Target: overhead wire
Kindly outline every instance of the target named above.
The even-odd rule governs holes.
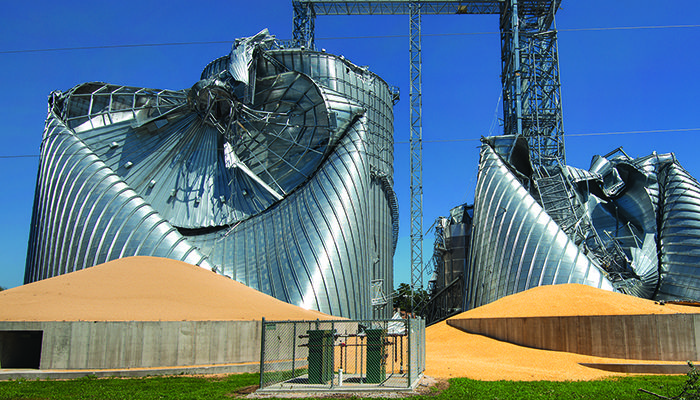
[[[689,132],[700,131],[700,128],[680,128],[678,129],[669,129],[647,130],[625,131],[604,132],[584,133],[565,133],[563,137],[578,137],[597,136],[616,135],[639,134],[655,134],[660,133]],[[475,142],[480,140],[480,138],[463,138],[461,139],[447,139],[423,140],[423,143],[441,143],[464,142]],[[395,144],[409,144],[409,141],[396,141]]]
[[[105,49],[131,48],[146,47],[175,46],[219,44],[231,44],[230,40],[225,41],[199,41],[181,42],[147,43],[112,45],[84,46],[53,48],[6,50],[0,51],[0,54],[16,54],[27,53]],[[699,28],[700,24],[685,24],[681,25],[637,26],[609,27],[579,28],[558,29],[557,32],[611,31],[620,30],[663,29],[690,28]],[[598,136],[611,135],[662,133],[700,131],[700,128],[686,128],[684,129],[672,129],[637,131],[631,131],[565,134],[564,137]],[[383,38],[405,38],[410,35],[378,35],[335,37],[317,37],[316,40],[374,39]],[[464,32],[460,33],[443,33],[423,34],[424,37],[457,36],[484,35],[500,34],[500,32]],[[423,143],[475,142],[481,140],[476,138],[465,138],[461,139],[423,140]],[[20,154],[18,155],[0,155],[0,159],[36,158],[39,154]],[[396,141],[395,144],[408,144],[408,141]]]
[[[213,44],[231,44],[232,40],[226,40],[222,41],[199,41],[177,42],[145,43],[124,44],[112,45],[80,46],[53,48],[22,49],[14,50],[1,50],[0,54],[12,54],[31,53],[86,50],[127,48],[151,47],[172,46],[210,45]],[[632,30],[661,29],[700,28],[700,24],[683,24],[679,25],[639,26],[606,27],[578,28],[557,29],[557,32],[575,32],[598,31]],[[396,34],[394,35],[377,35],[355,36],[321,37],[316,37],[315,40],[343,40],[366,39],[403,38],[408,38],[409,34]],[[501,33],[495,30],[490,32],[468,32],[446,33],[425,33],[420,36],[427,37],[456,36],[489,35],[497,35]],[[283,41],[287,41],[291,39],[280,39]]]
[[[108,45],[84,46],[67,47],[57,48],[22,49],[18,50],[10,50],[0,51],[0,54],[38,53],[41,52],[70,51],[84,50],[107,49],[129,48],[148,47],[174,46],[197,45],[220,44],[232,44],[231,40],[226,41],[203,41],[181,42],[150,43],[132,44]]]

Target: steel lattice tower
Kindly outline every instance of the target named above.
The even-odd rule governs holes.
[[[423,222],[422,145],[422,62],[421,39],[421,3],[411,3],[409,6],[410,24],[410,139],[409,143],[410,149],[410,210],[411,288],[423,287],[423,253],[422,249],[423,237]]]
[[[502,54],[502,77],[503,91],[504,133],[528,137],[531,153],[531,158],[534,165],[548,166],[565,161],[558,55],[557,34],[554,25],[554,16],[560,0],[542,1],[506,0],[500,21]]]
[[[294,18],[293,23],[294,30],[293,33],[293,41],[297,47],[301,47],[312,48],[314,45],[315,23],[315,16],[313,4],[307,2],[303,3],[298,1],[293,1]]]
[[[451,0],[434,1],[364,0],[293,0],[294,16],[294,41],[297,46],[314,47],[314,17],[321,15],[410,15],[410,120],[411,126],[410,141],[411,211],[411,287],[415,288],[423,286],[422,231],[422,199],[423,195],[422,174],[422,112],[421,73],[422,67],[421,44],[421,15],[480,14],[498,14],[500,18],[504,127],[504,134],[527,137],[531,150],[531,158],[535,166],[550,166],[564,160],[563,128],[556,29],[554,25],[554,16],[562,0]]]

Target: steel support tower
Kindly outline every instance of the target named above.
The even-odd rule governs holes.
[[[412,294],[416,287],[422,288],[424,272],[423,265],[423,222],[422,147],[422,63],[421,40],[421,3],[409,3],[410,43],[410,138],[409,142],[410,150],[410,214],[411,284]],[[411,307],[414,308],[414,296],[411,295]]]
[[[557,40],[554,16],[562,0],[450,0],[434,1],[422,0],[412,1],[390,0],[292,0],[294,12],[294,28],[293,37],[296,46],[314,49],[314,20],[316,16],[337,15],[409,15],[410,65],[410,120],[411,126],[410,141],[411,211],[411,288],[423,287],[422,226],[423,215],[422,206],[423,189],[422,180],[422,94],[421,15],[490,14],[500,15],[504,134],[527,136],[531,149],[531,159],[536,166],[550,166],[564,160],[564,148]]]
[[[561,0],[532,1],[522,0],[505,0],[500,17],[504,123],[504,133],[528,137],[532,162],[536,166],[549,166],[565,161],[557,38],[557,33],[554,24],[554,16]]]

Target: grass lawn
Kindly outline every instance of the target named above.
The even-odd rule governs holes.
[[[213,377],[156,377],[123,379],[115,378],[103,379],[87,378],[65,381],[42,380],[38,381],[21,380],[0,382],[0,399],[141,399],[226,399],[242,397],[254,390],[259,380],[259,374],[237,374],[219,378]],[[497,399],[501,400],[514,399],[654,399],[656,397],[637,391],[641,388],[669,397],[677,395],[688,377],[682,375],[675,376],[642,376],[586,382],[515,382],[509,381],[485,382],[462,378],[449,380],[449,388],[442,391],[433,388],[430,393],[419,396],[412,396],[411,399]]]

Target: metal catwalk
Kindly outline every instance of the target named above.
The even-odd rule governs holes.
[[[218,272],[289,303],[343,317],[355,318],[388,317],[389,309],[372,316],[370,281],[383,283],[384,294],[393,288],[393,258],[398,232],[398,210],[393,185],[393,103],[396,95],[380,77],[341,58],[324,52],[285,48],[264,30],[253,37],[237,40],[230,54],[211,62],[191,89],[174,91],[138,88],[96,82],[79,85],[66,92],[52,92],[42,145],[25,276],[26,283],[86,268],[118,258],[136,255],[151,255],[181,260]]]

